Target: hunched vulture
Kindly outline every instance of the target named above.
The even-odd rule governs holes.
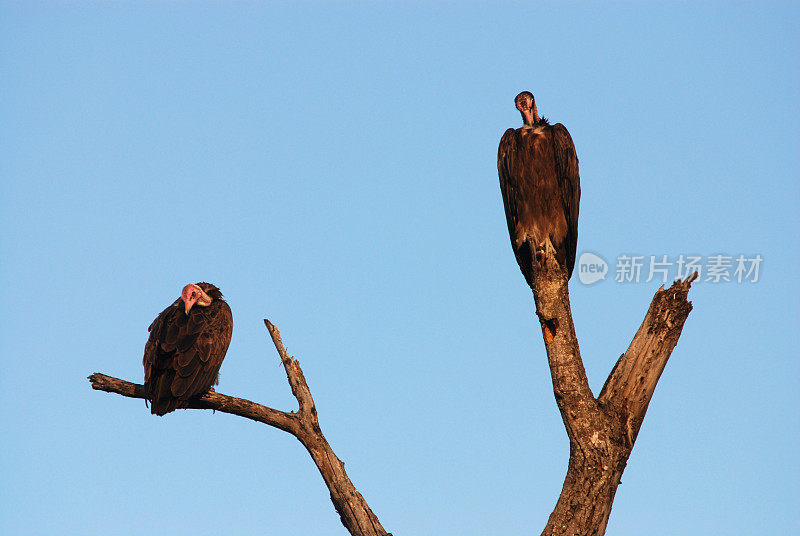
[[[191,398],[205,393],[217,383],[219,370],[228,348],[232,336],[233,322],[231,310],[217,287],[209,283],[187,284],[178,299],[158,315],[149,328],[150,335],[145,347],[143,360],[144,370],[144,385],[152,414],[161,416],[178,408],[186,408]]]

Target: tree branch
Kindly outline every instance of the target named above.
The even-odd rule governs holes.
[[[543,532],[542,536],[579,534],[601,536],[605,531],[616,491],[657,382],[680,335],[692,305],[687,300],[688,290],[698,274],[674,283],[669,289],[659,288],[645,318],[626,353],[621,356],[597,399],[591,394],[581,357],[571,314],[566,274],[557,262],[555,253],[548,241],[543,250],[534,251],[533,291],[537,315],[540,321],[553,383],[554,394],[570,441],[570,458],[562,492]]]
[[[335,454],[323,434],[319,425],[317,411],[310,391],[298,361],[289,356],[283,345],[282,339],[278,328],[268,320],[264,321],[285,369],[292,392],[298,402],[300,429],[296,436],[306,448],[317,466],[329,490],[331,498],[343,524],[353,536],[392,536],[383,529],[378,519],[347,476],[344,465]]]
[[[292,393],[297,400],[300,414],[317,422],[317,417],[316,410],[312,396],[298,362],[289,356],[283,345],[282,339],[278,328],[265,318],[264,323],[267,328],[287,374],[287,379],[290,385]]]
[[[600,412],[589,385],[582,359],[571,313],[567,280],[563,269],[557,264],[555,251],[548,240],[543,256],[541,251],[533,255],[535,266],[533,273],[533,291],[536,310],[541,326],[551,373],[555,398],[570,440],[582,448],[588,448],[583,443],[596,428],[595,420]]]
[[[189,409],[208,409],[236,415],[267,424],[296,435],[299,428],[299,421],[296,414],[276,410],[251,401],[222,394],[213,390],[189,402]],[[132,398],[147,399],[143,385],[134,383],[99,373],[95,373],[88,377],[93,389],[113,393]]]
[[[330,492],[331,499],[342,523],[352,536],[389,536],[345,472],[344,465],[335,454],[321,431],[314,402],[298,361],[288,355],[283,345],[279,330],[265,318],[265,324],[283,364],[293,394],[298,401],[299,411],[289,413],[273,409],[251,401],[218,393],[213,390],[189,402],[189,409],[211,409],[240,416],[278,428],[292,434],[305,446],[318,468]],[[93,389],[119,394],[126,397],[146,399],[144,386],[95,372],[88,378]]]
[[[598,398],[599,404],[617,416],[625,425],[627,442],[632,446],[640,428],[657,383],[680,336],[684,324],[693,306],[687,299],[691,283],[699,276],[697,272],[683,281],[676,281],[666,291],[662,285],[656,293],[643,322],[633,339],[628,349],[618,360],[606,381]]]

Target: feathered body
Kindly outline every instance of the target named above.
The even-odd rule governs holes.
[[[150,335],[145,347],[143,362],[145,375],[144,384],[153,414],[163,415],[179,408],[185,408],[191,398],[204,394],[217,382],[219,370],[228,348],[232,336],[233,322],[231,310],[217,287],[208,282],[185,286],[182,296],[158,315],[149,328]],[[204,301],[211,302],[204,306]]]
[[[566,270],[567,278],[571,277],[575,261],[580,190],[578,161],[573,142],[566,128],[561,124],[550,125],[546,118],[539,118],[533,97],[528,91],[517,96],[516,102],[525,123],[520,129],[507,129],[500,142],[498,152],[498,172],[511,243],[520,268],[530,287],[533,281],[533,255],[549,240],[554,248],[558,262]]]

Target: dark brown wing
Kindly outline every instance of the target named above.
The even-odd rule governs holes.
[[[518,199],[519,191],[515,179],[515,175],[512,171],[514,166],[512,162],[516,156],[517,147],[516,130],[509,128],[501,138],[498,150],[498,172],[501,190],[506,216],[509,234],[513,242],[519,214],[518,205]]]
[[[575,261],[578,233],[578,223],[580,195],[580,182],[577,156],[572,138],[564,125],[559,123],[552,127],[553,147],[557,178],[561,192],[561,198],[567,225],[567,233],[563,246],[565,250],[568,278],[572,275]]]
[[[162,415],[181,407],[186,407],[189,400],[194,396],[205,393],[217,380],[218,373],[231,339],[233,322],[230,308],[223,299],[215,299],[208,307],[194,306],[189,315],[185,314],[182,301],[178,300],[160,314],[150,326],[150,336],[146,345],[143,361],[145,372],[145,388],[151,403],[151,413]]]
[[[528,284],[532,284],[532,261],[530,249],[526,247],[517,247],[517,230],[525,200],[525,187],[520,182],[521,173],[519,168],[523,157],[518,132],[514,129],[509,128],[502,137],[498,149],[498,173],[510,239],[520,268]]]

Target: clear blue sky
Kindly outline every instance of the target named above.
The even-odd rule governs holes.
[[[267,316],[280,327],[289,351],[300,360],[317,402],[323,430],[386,529],[403,536],[536,534],[542,529],[561,488],[568,458],[568,441],[554,401],[543,345],[529,294],[509,246],[496,171],[496,147],[504,129],[521,124],[512,99],[523,88],[535,92],[540,113],[568,126],[578,150],[583,191],[578,250],[595,252],[613,264],[618,255],[762,255],[759,282],[698,283],[691,292],[694,309],[657,389],[617,495],[608,530],[611,536],[800,534],[798,309],[800,6],[775,3],[573,3],[377,3],[1,2],[0,7],[0,175],[2,314],[0,532],[9,535],[87,535],[210,534],[345,535],[312,460],[296,440],[278,430],[218,412],[182,411],[158,419],[140,401],[93,391],[84,377],[96,371],[140,382],[146,327],[187,282],[207,280],[219,284],[234,311],[235,331],[217,390],[290,411],[296,405],[261,320]],[[637,328],[659,283],[617,283],[611,278],[591,286],[571,281],[574,317],[591,385],[596,393]]]

